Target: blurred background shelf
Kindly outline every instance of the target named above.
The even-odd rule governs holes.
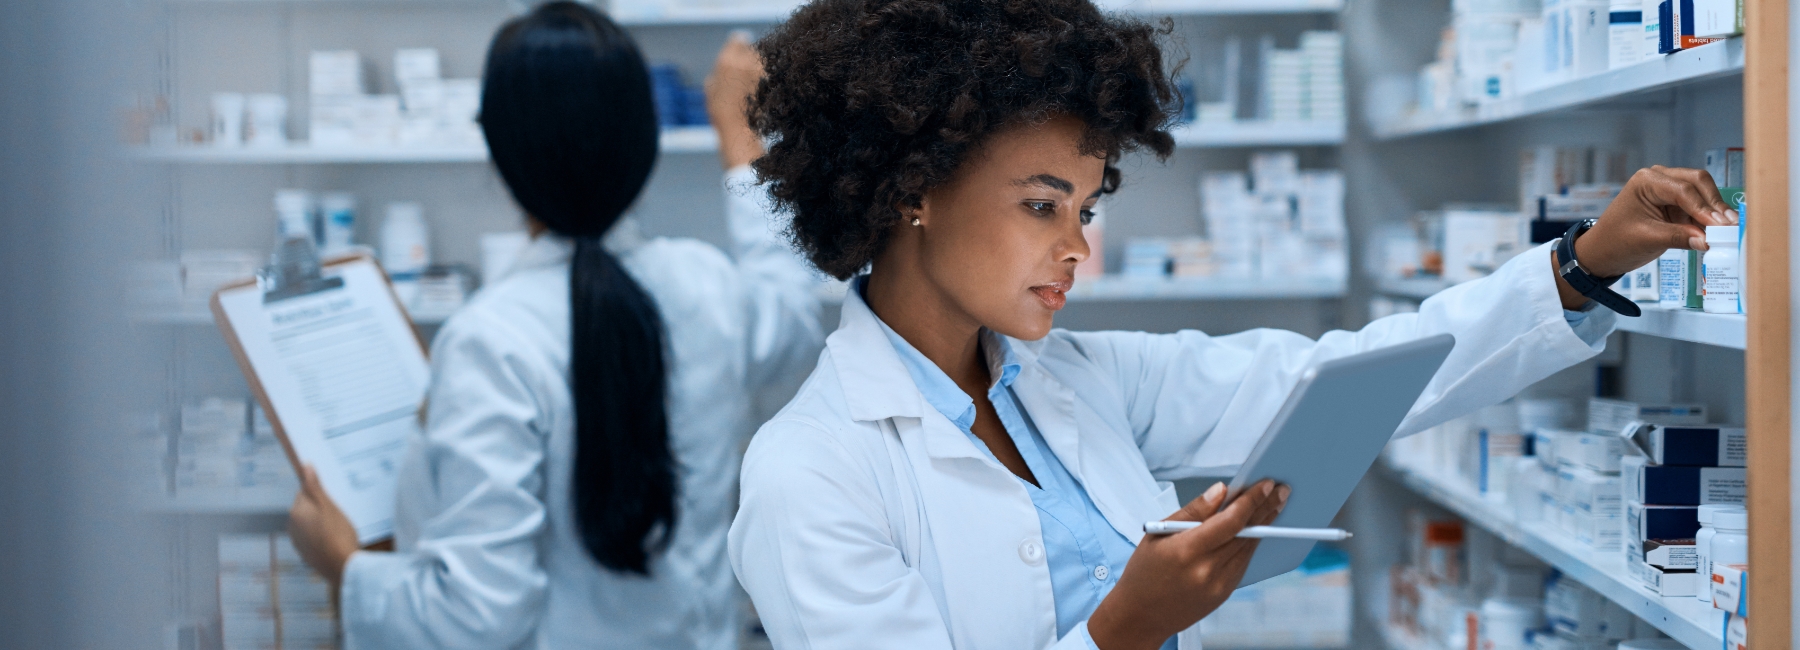
[[[1378,280],[1376,289],[1377,293],[1394,297],[1423,300],[1449,287],[1452,284],[1440,278],[1428,277],[1402,279],[1382,278]]]
[[[1380,465],[1411,490],[1540,559],[1651,624],[1677,641],[1697,650],[1722,646],[1723,613],[1692,597],[1661,597],[1638,585],[1630,575],[1620,552],[1595,552],[1566,534],[1544,524],[1518,522],[1506,504],[1489,500],[1455,479],[1446,479],[1429,469],[1403,466],[1384,458]]]
[[[1334,13],[1343,9],[1343,0],[1139,0],[1132,2],[1099,2],[1103,9],[1153,16],[1168,15],[1250,15]],[[648,11],[631,7],[616,7],[618,23],[630,26],[726,25],[735,24],[768,24],[785,20],[793,10],[789,6],[732,6],[662,8]],[[296,5],[353,4],[384,5],[505,6],[508,0],[166,0],[171,4],[264,5]]]
[[[281,147],[216,147],[202,146],[142,147],[132,150],[137,159],[153,162],[191,164],[377,164],[400,163],[487,163],[489,154],[484,143],[456,146],[409,146],[315,147],[305,142],[297,142]],[[718,149],[717,136],[711,127],[681,127],[664,129],[661,135],[661,152],[669,154],[711,153]]]
[[[1738,37],[1558,84],[1472,109],[1443,113],[1411,113],[1389,123],[1373,125],[1372,132],[1377,139],[1387,140],[1467,128],[1571,109],[1617,103],[1654,91],[1744,72],[1744,38]]]
[[[1184,124],[1175,129],[1173,133],[1178,148],[1217,148],[1273,146],[1335,146],[1343,143],[1346,129],[1342,122],[1320,121],[1246,121]]]

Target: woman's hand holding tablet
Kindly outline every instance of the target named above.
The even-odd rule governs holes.
[[[1264,479],[1221,508],[1228,491],[1223,483],[1217,484],[1170,516],[1169,521],[1205,521],[1208,525],[1169,535],[1146,535],[1142,539],[1113,591],[1103,600],[1088,621],[1088,632],[1101,650],[1153,649],[1215,610],[1232,594],[1245,572],[1259,540],[1237,537],[1245,527],[1271,524],[1286,503],[1290,489]]]

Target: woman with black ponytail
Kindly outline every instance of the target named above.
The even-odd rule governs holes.
[[[395,553],[357,550],[355,534],[308,471],[290,518],[294,544],[310,564],[339,586],[346,646],[355,648],[734,648],[739,634],[737,589],[724,554],[742,445],[757,423],[751,413],[754,389],[811,364],[821,340],[812,275],[784,244],[747,164],[761,154],[761,143],[747,125],[746,100],[762,71],[747,41],[728,42],[707,85],[709,111],[720,136],[734,256],[692,240],[639,239],[619,221],[643,187],[657,156],[658,130],[647,69],[632,38],[588,5],[553,1],[501,27],[487,56],[480,119],[494,164],[530,224],[534,240],[507,274],[491,283],[446,324],[432,345],[433,377],[423,438],[414,441],[401,476]]]

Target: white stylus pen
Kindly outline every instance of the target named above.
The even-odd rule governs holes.
[[[1236,537],[1243,538],[1275,538],[1326,541],[1342,541],[1352,537],[1352,533],[1341,529],[1329,528],[1293,528],[1270,526],[1251,526],[1243,529]],[[1173,534],[1198,527],[1201,522],[1177,521],[1152,521],[1144,523],[1144,532],[1148,534]]]

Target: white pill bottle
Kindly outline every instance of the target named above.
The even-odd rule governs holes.
[[[1709,226],[1705,228],[1708,250],[1702,255],[1702,266],[1703,310],[1708,313],[1742,313],[1740,298],[1741,276],[1741,257],[1739,249],[1739,226]]]

